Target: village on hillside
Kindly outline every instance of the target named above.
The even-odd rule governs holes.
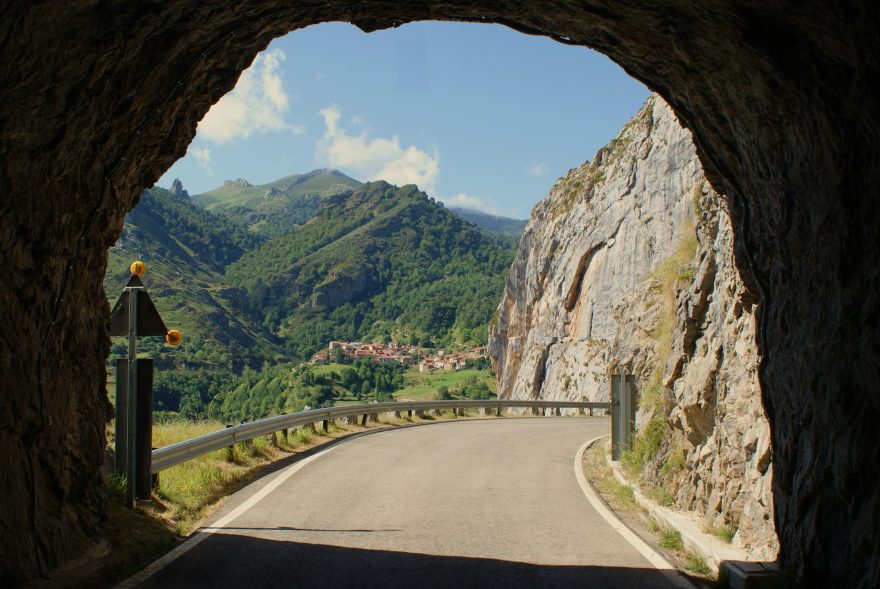
[[[353,360],[369,356],[376,362],[384,364],[398,362],[408,366],[418,366],[419,372],[425,372],[431,370],[455,370],[464,368],[468,360],[474,360],[487,357],[487,347],[475,347],[463,352],[455,353],[448,353],[443,348],[432,354],[430,350],[413,346],[402,346],[393,341],[389,343],[371,343],[330,341],[327,349],[318,352],[312,356],[311,363],[321,365],[336,361]]]

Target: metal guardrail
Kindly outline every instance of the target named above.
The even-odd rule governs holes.
[[[611,402],[577,402],[526,400],[451,400],[447,401],[405,401],[363,404],[316,409],[277,416],[239,425],[154,450],[151,455],[151,472],[155,473],[213,451],[258,437],[291,428],[340,418],[394,412],[413,412],[433,410],[484,409],[524,408],[551,409],[611,409]]]

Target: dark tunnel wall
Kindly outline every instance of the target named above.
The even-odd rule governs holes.
[[[776,516],[783,563],[814,586],[876,587],[880,580],[880,452],[874,432],[880,416],[878,214],[880,12],[871,0],[857,1],[610,0],[393,2],[180,0],[176,2],[0,2],[4,16],[0,25],[0,309],[8,322],[0,337],[0,579],[7,581],[33,576],[77,552],[94,535],[105,508],[98,482],[108,408],[103,362],[110,347],[106,329],[108,309],[101,283],[108,253],[138,195],[185,152],[200,119],[272,38],[309,24],[340,19],[373,30],[425,19],[498,22],[526,32],[599,49],[664,97],[693,132],[703,164],[714,186],[726,195],[737,228],[736,255],[743,276],[761,303],[759,334],[764,400],[773,430]]]

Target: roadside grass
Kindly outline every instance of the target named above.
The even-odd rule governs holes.
[[[596,486],[603,497],[612,509],[620,511],[631,511],[637,508],[634,497],[633,489],[629,486],[619,483],[605,460],[604,451],[601,446],[597,446],[584,453],[583,467],[588,480]]]
[[[712,570],[701,556],[693,552],[688,552],[685,559],[685,567],[687,570],[699,575],[708,576],[712,574]]]
[[[651,517],[650,524],[651,530],[657,535],[660,546],[669,550],[680,551],[684,548],[680,532],[674,528],[666,524],[662,524]]]
[[[607,460],[604,443],[598,443],[584,453],[583,467],[586,478],[612,510],[619,512],[621,518],[633,531],[641,529],[643,534],[656,536],[656,545],[669,552],[668,557],[673,561],[692,578],[715,587],[720,581],[699,554],[685,548],[680,531],[671,526],[658,521],[634,501],[634,487],[622,483],[614,476]],[[673,505],[675,499],[671,492],[660,484],[646,490],[645,493],[662,505]],[[632,473],[626,464],[622,464],[625,472]],[[724,533],[730,532],[729,527]]]

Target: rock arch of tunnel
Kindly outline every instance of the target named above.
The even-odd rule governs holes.
[[[105,509],[98,478],[108,411],[103,362],[110,347],[106,329],[108,310],[101,283],[108,253],[139,193],[185,152],[198,122],[270,40],[297,28],[326,21],[347,21],[369,31],[417,20],[452,20],[501,23],[523,32],[600,50],[665,98],[693,133],[708,178],[727,200],[736,231],[736,262],[759,307],[762,395],[772,428],[775,472],[774,495],[782,563],[811,586],[870,587],[880,582],[880,448],[874,435],[880,414],[880,279],[878,223],[880,163],[880,14],[869,0],[791,3],[783,1],[591,0],[516,1],[461,0],[398,2],[181,0],[177,2],[4,3],[0,35],[0,285],[0,307],[7,322],[0,334],[0,538],[0,579],[14,581],[38,574],[77,552],[95,532]]]

